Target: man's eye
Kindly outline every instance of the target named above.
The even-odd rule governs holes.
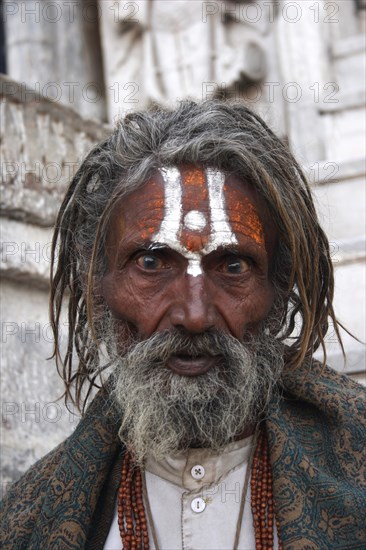
[[[250,265],[249,261],[247,261],[241,258],[236,258],[234,259],[229,259],[224,262],[221,265],[221,271],[232,274],[240,274],[244,273],[250,269]]]
[[[160,269],[164,267],[164,263],[161,258],[151,254],[145,254],[140,256],[136,259],[136,263],[142,268],[147,270],[151,270]]]

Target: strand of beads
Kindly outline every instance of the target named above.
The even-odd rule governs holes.
[[[119,528],[124,550],[149,549],[149,540],[144,506],[142,494],[142,479],[140,469],[134,465],[133,460],[129,452],[126,452],[123,458],[122,467],[122,477],[120,486],[118,492],[118,520]]]
[[[253,459],[251,478],[251,502],[255,534],[256,550],[273,550],[274,513],[273,502],[272,475],[269,454],[267,435],[264,427],[260,432],[258,436],[257,444]],[[283,549],[282,543],[280,538],[280,534],[278,531],[279,546],[279,550]]]
[[[143,500],[142,478],[140,469],[136,466],[130,453],[126,452],[123,459],[121,484],[118,493],[118,523],[124,550],[149,550],[149,541],[145,511]],[[256,447],[253,458],[251,477],[251,503],[255,536],[256,550],[273,550],[273,535],[275,520],[273,501],[272,476],[266,430],[262,428],[259,433]],[[284,550],[278,531],[278,550]]]

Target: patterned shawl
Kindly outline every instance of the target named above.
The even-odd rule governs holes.
[[[274,400],[266,419],[274,481],[274,499],[283,543],[285,550],[366,549],[366,390],[346,376],[339,375],[327,367],[323,372],[316,362],[294,372],[286,372],[283,378],[283,394],[279,402]],[[100,392],[73,434],[63,443],[33,466],[9,491],[3,503],[1,515],[1,548],[8,549],[102,549],[111,523],[116,492],[120,479],[120,462],[122,450],[117,438],[118,416],[108,403],[105,393]]]

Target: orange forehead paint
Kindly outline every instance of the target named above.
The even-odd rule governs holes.
[[[164,215],[159,228],[152,237],[153,243],[166,245],[182,254],[188,261],[187,274],[194,276],[202,274],[201,258],[219,248],[238,245],[237,235],[246,235],[258,245],[264,244],[264,235],[263,228],[254,205],[234,187],[225,190],[225,174],[219,170],[211,169],[187,168],[167,167],[160,170],[164,183]],[[156,207],[160,208],[160,199],[156,199]],[[151,235],[152,228],[148,227],[146,231]]]
[[[201,168],[185,168],[181,170],[181,177],[183,185],[183,202],[187,211],[194,210],[202,211],[207,208],[208,192],[205,174]]]
[[[144,215],[136,222],[140,231],[140,237],[144,240],[151,239],[158,230],[163,219],[164,215],[164,192],[162,189],[160,184],[155,180],[151,180],[149,183],[149,188],[153,193],[154,198],[149,203],[149,207],[147,211],[147,215]]]
[[[242,234],[247,236],[253,240],[256,244],[261,246],[264,245],[264,232],[263,227],[256,210],[249,198],[243,198],[242,193],[234,187],[230,187],[230,193],[226,193],[226,197],[228,216],[232,229],[235,234]]]
[[[183,186],[182,201],[183,211],[189,213],[184,217],[181,238],[181,244],[191,252],[198,252],[204,248],[208,241],[209,235],[207,231],[203,233],[203,229],[207,229],[208,223],[206,218],[201,212],[208,212],[208,192],[205,175],[202,169],[198,168],[184,168],[181,172]]]

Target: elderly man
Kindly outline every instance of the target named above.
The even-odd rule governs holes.
[[[210,101],[203,103],[183,102],[174,110],[154,110],[126,115],[110,137],[91,151],[73,180],[61,208],[54,237],[54,252],[58,257],[53,267],[51,298],[56,360],[69,397],[82,409],[97,383],[102,386],[72,436],[29,470],[10,490],[4,505],[2,529],[3,548],[66,548],[257,549],[272,548],[305,549],[365,549],[366,545],[365,389],[311,358],[315,349],[324,347],[329,320],[339,337],[337,321],[333,309],[333,273],[327,240],[318,222],[308,185],[294,158],[260,118],[242,105]],[[66,300],[68,304],[69,336],[66,349],[61,349],[58,324]]]

